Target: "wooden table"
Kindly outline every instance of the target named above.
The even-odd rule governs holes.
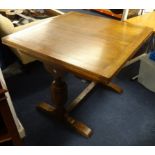
[[[126,21],[129,23],[141,26],[146,26],[152,28],[155,33],[155,11],[153,12],[144,14],[144,15],[137,16],[129,19]]]
[[[130,17],[127,21],[126,19],[126,22],[132,24],[139,26],[141,26],[145,27],[145,26],[149,27],[153,29],[153,33],[151,37],[150,38],[149,42],[147,44],[145,52],[142,52],[144,53],[140,55],[128,63],[131,64],[134,62],[141,60],[142,57],[149,52],[155,50],[155,12],[150,12],[152,13],[147,13],[142,15],[131,18]],[[137,75],[132,78],[133,79],[135,79],[139,76]]]
[[[136,25],[141,26],[146,26],[152,28],[154,33],[153,32],[151,43],[152,48],[151,46],[152,50],[154,50],[155,48],[155,42],[154,38],[155,34],[155,11],[152,11],[154,12],[143,14],[144,15],[134,17],[127,20],[126,22]]]
[[[131,24],[110,19],[74,12],[70,12],[52,19],[52,18],[41,24],[39,24],[8,36],[2,39],[4,44],[20,49],[26,54],[33,56],[40,60],[44,63],[47,70],[54,74],[55,79],[52,83],[52,90],[53,106],[46,103],[41,103],[38,107],[43,110],[66,122],[72,126],[76,131],[85,136],[88,137],[92,134],[92,130],[83,123],[78,121],[69,115],[69,112],[74,109],[87,94],[95,87],[96,83],[100,83],[109,87],[121,94],[122,89],[111,82],[112,78],[119,72],[128,59],[134,55],[139,47],[149,38],[152,33],[152,29],[151,28],[135,26]],[[64,105],[67,99],[67,86],[62,79],[63,70],[65,70],[92,81],[84,91],[65,109]]]

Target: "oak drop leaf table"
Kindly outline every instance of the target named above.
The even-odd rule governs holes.
[[[70,116],[69,112],[75,108],[80,102],[95,86],[98,83],[105,85],[111,88],[116,92],[121,93],[122,89],[111,81],[114,76],[119,72],[128,59],[132,57],[140,46],[151,36],[152,32],[151,28],[137,26],[124,22],[117,21],[112,19],[108,19],[91,15],[74,12],[70,12],[63,15],[58,16],[54,18],[50,18],[44,22],[10,35],[3,38],[2,42],[7,45],[23,51],[24,53],[34,57],[43,62],[47,70],[53,74],[55,79],[52,83],[51,91],[52,91],[53,104],[42,103],[38,105],[38,108],[49,113],[54,115],[57,118],[66,122],[83,136],[88,137],[92,134],[92,130],[83,123]],[[84,91],[66,108],[64,108],[67,98],[67,85],[62,79],[62,73],[64,69],[88,80],[92,81]]]

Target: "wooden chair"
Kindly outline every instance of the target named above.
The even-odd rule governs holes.
[[[18,146],[22,145],[22,139],[21,139],[19,134],[15,123],[11,112],[8,104],[7,101],[5,94],[8,91],[3,89],[1,83],[0,84],[0,146],[3,143],[8,141],[12,141],[13,143],[13,145],[17,145]]]

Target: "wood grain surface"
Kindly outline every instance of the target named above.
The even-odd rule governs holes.
[[[4,44],[20,49],[26,54],[33,56],[38,59],[44,62],[57,64],[73,73],[77,74],[91,80],[100,82],[101,81],[110,81],[113,76],[117,73],[130,57],[134,55],[136,51],[150,36],[153,32],[151,28],[138,26],[128,23],[91,15],[74,12],[70,12],[63,15],[61,15],[53,19],[50,19],[45,22],[36,25],[26,29],[3,38],[2,40]]]
[[[147,26],[153,29],[154,32],[155,30],[155,12],[150,12],[152,13],[147,13],[143,15],[134,17],[127,20],[128,23],[131,23],[137,25],[143,26]]]

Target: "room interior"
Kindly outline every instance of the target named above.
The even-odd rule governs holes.
[[[1,107],[0,121],[2,128],[0,128],[0,145],[50,146],[141,146],[148,146],[155,145],[155,123],[154,119],[155,115],[155,107],[154,103],[155,97],[155,87],[153,81],[155,76],[152,71],[155,67],[154,52],[154,28],[155,24],[153,18],[155,15],[154,11],[135,9],[121,10],[113,9],[106,10],[100,9],[96,10],[88,9],[41,9],[35,10],[33,9],[15,10],[0,9],[0,31],[1,43],[0,47],[1,54],[0,58],[1,66],[1,90],[0,94],[1,98],[0,102],[9,106],[7,107],[10,118],[8,119],[7,115],[3,115],[3,110],[4,106]],[[72,64],[72,59],[63,58],[57,61],[58,58],[52,59],[48,64],[41,60],[41,56],[35,55],[34,50],[28,51],[29,47],[23,48],[26,45],[15,47],[15,43],[13,43],[14,34],[17,34],[16,39],[21,32],[25,32],[29,33],[35,29],[39,25],[43,25],[51,20],[60,23],[64,16],[65,24],[60,25],[62,29],[59,29],[59,25],[51,27],[55,30],[63,30],[68,23],[73,20],[78,26],[82,23],[85,16],[90,18],[99,22],[103,20],[111,21],[119,25],[109,32],[113,31],[119,33],[113,37],[116,41],[120,40],[122,47],[115,45],[111,42],[107,41],[107,46],[113,49],[125,51],[128,39],[130,44],[129,50],[132,46],[135,48],[132,53],[119,67],[117,73],[112,76],[109,75],[112,85],[108,85],[106,79],[104,85],[98,84],[101,77],[94,77],[96,74],[89,74],[86,69],[84,74],[78,67],[74,68],[75,64],[68,68],[66,61],[70,60]],[[74,103],[73,106],[77,106],[77,102],[81,102],[78,108],[70,112],[71,116],[66,113],[64,115],[66,120],[70,123],[73,128],[45,114],[36,108],[41,101],[51,103],[51,81],[60,74],[64,78],[68,86],[68,98],[64,107],[67,109],[69,103]],[[98,33],[102,33],[102,30],[96,32],[94,29],[100,28],[101,24],[97,27],[91,27],[91,34],[89,37],[94,37],[92,42],[87,35],[88,42],[93,43],[100,45],[99,39],[95,38]],[[87,27],[83,27],[77,36],[81,37],[80,42],[77,38],[70,46],[76,42],[85,43],[85,40],[81,36],[87,32]],[[134,40],[127,36],[122,38],[117,35],[133,31],[132,35],[137,35]],[[73,14],[75,13],[81,21],[77,22],[75,17],[71,20],[68,18]],[[88,47],[81,46],[81,50],[89,48],[88,57],[94,52]],[[63,33],[71,34],[74,29],[74,25],[70,25],[72,30],[67,30]],[[62,43],[63,34],[60,33],[56,38]],[[55,49],[59,49],[53,38],[51,44]],[[13,123],[11,127],[6,123],[9,119]],[[52,100],[62,100],[58,97],[52,96]],[[83,122],[75,123],[75,118]],[[129,28],[123,27],[125,24],[129,25]],[[66,93],[64,88],[60,94]],[[73,48],[63,45],[68,49],[73,49]],[[34,39],[39,41],[39,36]],[[25,43],[30,42],[30,40],[26,40]],[[42,31],[43,35],[47,31]],[[145,33],[141,31],[146,29]],[[41,51],[41,48],[35,47]],[[61,103],[54,106],[60,106]],[[54,57],[51,52],[50,56]],[[75,45],[73,47],[80,48]],[[60,81],[60,85],[64,84]],[[60,108],[58,111],[64,110]],[[91,58],[95,61],[97,59]],[[53,32],[52,34],[58,35]],[[59,71],[57,74],[57,68]]]

